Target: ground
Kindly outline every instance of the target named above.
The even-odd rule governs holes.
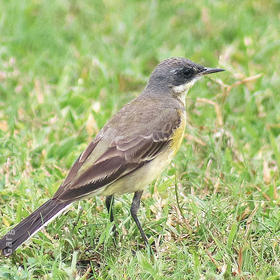
[[[139,233],[129,213],[131,194],[116,198],[116,222],[119,235],[114,243],[111,231],[113,226],[109,221],[102,197],[94,197],[74,204],[68,213],[57,219],[9,258],[0,258],[0,279],[262,279],[280,279],[280,209],[280,181],[279,177],[280,159],[280,115],[279,36],[280,0],[192,1],[124,1],[119,0],[89,1],[5,0],[0,3],[0,236],[53,195],[74,161],[109,118],[143,89],[154,66],[162,59],[173,56],[182,56],[209,67],[220,67],[228,70],[200,81],[192,88],[186,102],[188,117],[186,132],[182,146],[173,162],[158,180],[145,190],[139,215],[154,251],[152,255],[145,249]]]

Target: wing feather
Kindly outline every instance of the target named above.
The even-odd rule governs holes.
[[[173,109],[172,114],[168,113],[168,122],[165,121],[163,126],[162,120],[163,116],[158,119],[154,119],[150,129],[146,129],[145,133],[130,133],[130,135],[114,135],[110,129],[109,123],[97,137],[80,156],[74,164],[66,179],[56,193],[54,197],[63,200],[75,200],[96,191],[100,188],[111,184],[117,180],[129,174],[151,161],[161,153],[169,145],[174,131],[180,124],[180,117],[177,111]],[[112,138],[111,142],[107,139]]]

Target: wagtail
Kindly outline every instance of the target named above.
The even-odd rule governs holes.
[[[106,196],[106,205],[112,223],[114,219],[112,208],[115,194],[134,193],[132,204],[130,210],[132,216],[146,245],[148,245],[148,240],[137,217],[140,201],[144,188],[160,175],[162,171],[166,168],[180,147],[183,137],[186,123],[185,100],[185,95],[194,83],[202,76],[221,71],[224,69],[208,68],[184,58],[176,57],[164,60],[154,69],[146,86],[142,93],[116,113],[100,131],[95,138],[81,154],[75,162],[66,178],[52,198],[46,202],[6,234],[0,241],[0,248],[5,256],[9,256],[18,247],[51,221],[74,202],[90,195],[101,195]]]

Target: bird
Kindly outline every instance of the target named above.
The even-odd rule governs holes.
[[[23,243],[30,238],[76,201],[91,196],[101,195],[106,197],[105,204],[109,214],[110,221],[114,223],[113,205],[115,196],[127,193],[134,193],[130,210],[131,215],[139,230],[145,245],[149,246],[149,242],[138,218],[137,213],[140,206],[140,200],[146,186],[155,180],[170,163],[181,145],[184,134],[186,123],[185,97],[189,90],[197,80],[206,75],[223,71],[225,69],[215,68],[209,68],[182,57],[172,57],[164,60],[155,67],[142,93],[119,110],[98,133],[76,160],[65,179],[53,196],[0,239],[0,249],[4,256],[9,256]]]

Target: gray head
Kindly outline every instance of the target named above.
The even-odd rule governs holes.
[[[181,94],[187,92],[190,87],[194,84],[194,82],[204,75],[205,75],[217,72],[224,71],[223,69],[212,68],[208,68],[201,65],[195,63],[187,59],[179,57],[173,57],[165,60],[158,64],[152,73],[146,88],[146,91],[155,92],[153,93],[173,92],[176,94]]]

